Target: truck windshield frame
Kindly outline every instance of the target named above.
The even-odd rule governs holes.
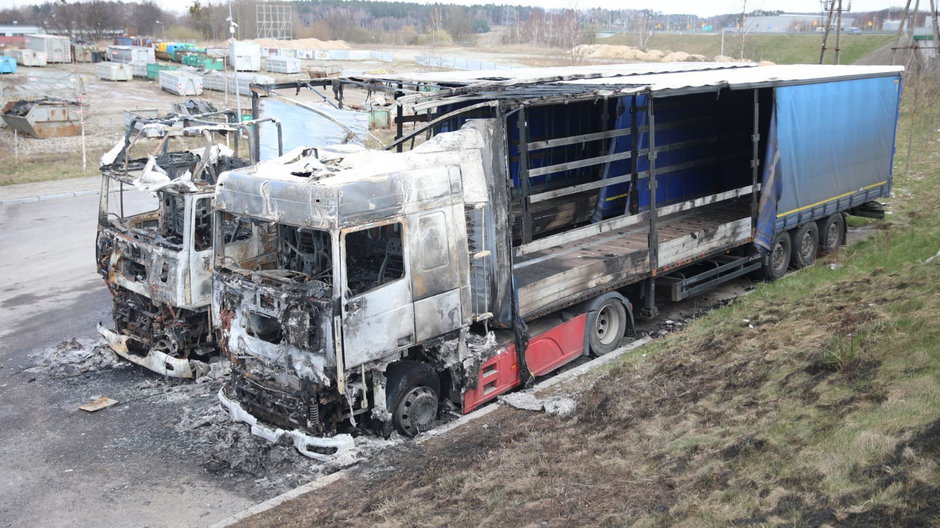
[[[334,285],[339,274],[338,257],[338,231],[304,227],[243,215],[235,215],[223,210],[217,210],[213,230],[214,261],[217,271],[228,271],[247,276],[256,277],[258,281],[270,280],[277,282],[296,285],[320,282],[327,286],[326,291],[332,291],[324,295],[314,295],[315,298],[331,299],[336,296]]]

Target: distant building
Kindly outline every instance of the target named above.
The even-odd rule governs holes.
[[[13,24],[0,25],[0,47],[21,47],[25,45],[25,36],[31,34],[37,34],[46,33],[42,27]]]
[[[29,26],[14,24],[9,25],[0,25],[0,37],[22,37],[29,34],[46,33],[43,28],[35,26]]]
[[[826,16],[820,13],[811,14],[784,14],[772,16],[762,16],[748,17],[745,22],[745,32],[750,33],[793,33],[822,31],[826,23]],[[855,27],[854,18],[843,15],[842,20],[842,28]]]

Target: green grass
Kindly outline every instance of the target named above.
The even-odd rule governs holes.
[[[40,154],[21,155],[17,161],[11,158],[4,162],[4,170],[0,172],[0,186],[25,183],[31,183],[97,175],[97,158],[93,159],[89,158],[87,171],[83,172],[81,154],[69,153],[46,153]]]
[[[758,61],[763,60],[783,64],[818,63],[822,40],[822,34],[758,34],[745,36],[745,58]],[[674,51],[682,51],[692,54],[701,54],[710,59],[721,53],[721,35],[708,34],[688,35],[656,33],[651,38],[647,48]],[[850,64],[892,41],[893,35],[862,35],[843,35],[840,44],[840,64]],[[736,57],[740,56],[741,41],[739,36],[730,33],[725,35],[725,55]],[[632,36],[619,35],[597,42],[603,44],[636,46]],[[827,62],[832,63],[832,52],[827,52]],[[830,46],[834,46],[834,36],[830,36]]]

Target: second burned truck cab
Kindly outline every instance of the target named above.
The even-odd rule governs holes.
[[[328,455],[351,445],[351,438],[341,434],[345,425],[366,419],[396,426],[404,434],[412,436],[436,417],[441,389],[430,364],[459,376],[462,347],[440,346],[449,338],[454,338],[475,319],[471,303],[466,211],[486,202],[481,134],[469,129],[427,143],[408,155],[343,148],[296,150],[280,158],[222,175],[216,191],[215,263],[213,316],[222,333],[221,346],[233,362],[233,378],[219,396],[234,417],[253,423],[253,432],[271,438],[289,433],[300,450],[309,456]],[[436,393],[395,394],[403,378],[433,377]]]

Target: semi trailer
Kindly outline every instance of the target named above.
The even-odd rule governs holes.
[[[286,155],[221,174],[216,187],[213,232],[214,263],[211,314],[220,347],[232,362],[232,374],[218,397],[233,419],[250,424],[252,432],[272,440],[287,436],[302,454],[322,459],[352,448],[357,432],[416,434],[431,427],[443,409],[466,413],[583,355],[602,355],[615,350],[637,317],[654,317],[658,299],[682,300],[740,276],[758,274],[773,281],[845,242],[845,214],[883,215],[878,199],[889,195],[902,69],[897,67],[664,64],[442,73],[349,78],[345,82],[393,92],[398,103],[398,138],[384,152],[353,147],[295,149]],[[406,135],[403,122],[419,123]]]

